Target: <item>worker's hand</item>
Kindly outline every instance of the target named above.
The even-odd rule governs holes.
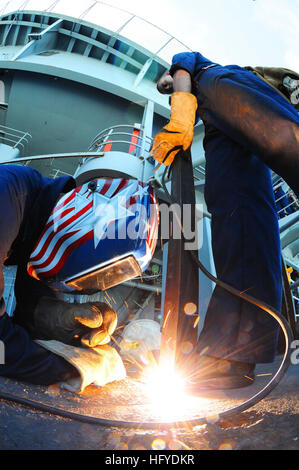
[[[122,359],[116,349],[108,345],[97,346],[93,348],[74,347],[58,341],[54,340],[47,341],[43,340],[36,340],[37,343],[44,348],[61,357],[72,365],[74,369],[74,375],[63,381],[57,383],[58,386],[71,392],[82,393],[85,388],[92,383],[102,387],[111,382],[123,380],[126,376],[126,371]]]
[[[117,324],[117,315],[115,311],[105,303],[100,302],[81,304],[71,303],[67,303],[54,298],[43,297],[40,300],[34,312],[34,317],[35,337],[40,339],[55,340],[72,345],[83,345],[87,347],[93,347],[106,344],[109,342]]]
[[[155,137],[151,151],[155,160],[167,166],[171,164],[177,154],[181,150],[186,150],[191,146],[194,133],[195,115],[197,107],[197,99],[193,94],[185,92],[176,92],[172,94],[171,101],[171,117],[170,121]]]
[[[95,318],[91,314],[91,318],[86,317],[84,318],[77,317],[77,321],[86,326],[89,327],[89,331],[81,338],[81,343],[88,347],[92,347],[106,344],[110,341],[111,337],[115,330],[117,325],[117,314],[111,307],[106,304],[101,302],[97,302],[96,304],[93,304],[92,309],[94,312],[96,309]],[[98,323],[98,326],[95,324]]]

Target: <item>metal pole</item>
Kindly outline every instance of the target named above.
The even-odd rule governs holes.
[[[187,315],[186,304],[195,306],[195,314],[198,313],[198,270],[193,261],[190,252],[185,249],[185,243],[183,236],[179,239],[170,238],[168,245],[167,269],[164,306],[163,312],[162,335],[160,357],[160,364],[169,367],[173,367],[186,368],[187,356],[184,356],[182,348],[185,342],[191,343],[193,349],[197,341],[197,328],[194,328],[195,319],[194,315]],[[192,164],[190,151],[179,153],[176,157],[172,172],[172,184],[171,195],[173,200],[180,205],[182,215],[184,204],[190,204],[193,209],[193,214],[195,214],[195,197]]]

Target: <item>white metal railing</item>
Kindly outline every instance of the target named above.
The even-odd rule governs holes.
[[[73,174],[69,173],[57,168],[53,168],[49,170],[51,171],[50,172],[49,177],[54,178],[54,179],[59,177],[62,176],[73,176]]]
[[[277,213],[280,219],[285,217],[299,210],[299,201],[294,192],[287,186],[285,182],[281,180],[273,186],[275,197],[275,201]]]
[[[81,0],[77,2],[66,0],[0,0],[0,16],[13,12],[32,11],[41,11],[47,13],[54,13],[68,16],[89,22],[106,28],[113,32],[116,37],[120,34],[150,51],[155,56],[159,57],[165,61],[170,62],[173,55],[179,52],[191,51],[191,48],[162,28],[157,26],[150,21],[145,19],[138,15],[123,9],[98,0]]]
[[[98,153],[112,151],[123,151],[137,157],[142,157],[146,159],[150,157],[149,151],[152,143],[152,138],[143,135],[143,129],[138,125],[133,126],[131,125],[118,125],[103,130],[95,137],[88,148],[88,152],[96,152]]]
[[[25,145],[28,144],[29,140],[33,137],[27,132],[25,132],[21,131],[1,125],[0,126],[0,143],[6,144],[15,149],[16,148],[20,148],[24,149]]]

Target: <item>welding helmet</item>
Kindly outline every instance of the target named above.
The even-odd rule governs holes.
[[[136,180],[126,179],[103,179],[99,178],[84,184],[64,195],[55,206],[41,234],[29,259],[27,270],[31,276],[44,282],[54,289],[66,292],[78,291],[88,293],[107,289],[134,277],[140,276],[149,264],[155,249],[157,238],[159,218],[158,206],[151,187],[147,184]]]

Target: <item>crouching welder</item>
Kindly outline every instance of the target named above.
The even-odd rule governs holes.
[[[298,196],[299,192],[299,117],[289,98],[288,91],[283,85],[284,77],[299,80],[297,73],[281,68],[268,83],[265,79],[272,69],[247,69],[234,65],[224,67],[207,59],[197,52],[176,54],[173,58],[170,71],[157,82],[159,93],[171,94],[171,120],[156,136],[153,145],[154,159],[169,166],[178,152],[189,148],[193,138],[193,127],[199,116],[205,125],[204,145],[206,162],[205,199],[212,218],[212,245],[217,277],[228,284],[281,311],[282,283],[280,240],[269,167],[283,178]],[[248,303],[217,286],[211,298],[204,326],[199,339],[197,362],[197,381],[202,388],[232,388],[250,385],[254,379],[255,364],[272,362],[276,352],[278,329],[276,322],[257,307]]]
[[[155,247],[157,231],[157,213],[152,203],[152,191],[150,187],[135,180],[119,179],[96,179],[77,187],[72,177],[45,178],[37,171],[28,167],[6,165],[0,167],[0,207],[2,212],[0,227],[1,266],[0,277],[0,338],[5,348],[5,363],[0,366],[0,375],[36,384],[46,385],[57,383],[70,390],[81,391],[92,382],[101,385],[125,378],[125,370],[121,359],[116,350],[108,344],[117,324],[117,315],[110,305],[100,302],[82,304],[68,303],[60,299],[63,292],[85,294],[107,289],[130,278],[140,275],[149,263]],[[5,313],[3,264],[12,264],[18,266],[15,285],[16,309],[12,319]],[[132,237],[125,231],[130,224],[134,233]]]

